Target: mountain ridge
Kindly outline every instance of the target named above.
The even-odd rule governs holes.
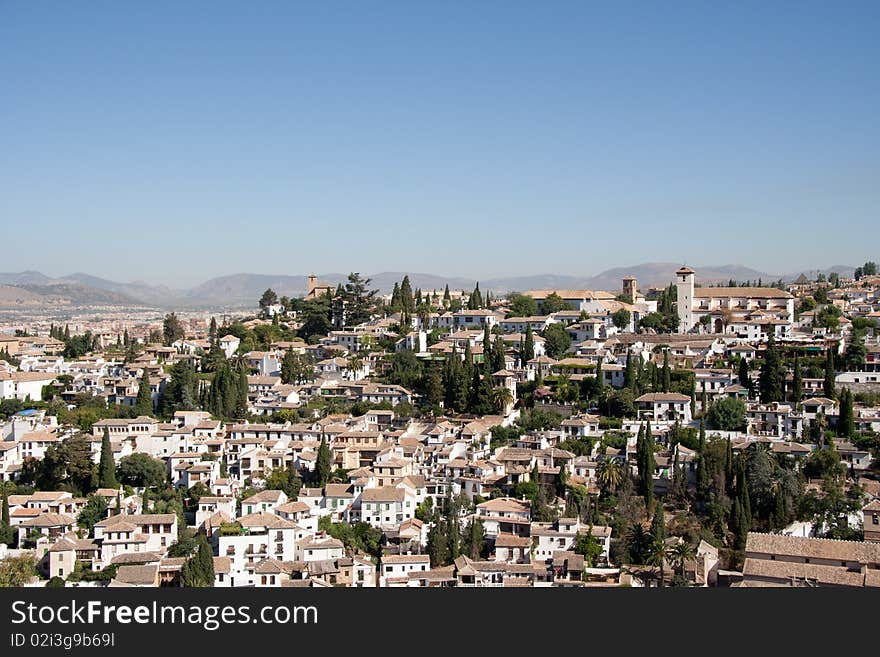
[[[219,307],[253,307],[264,290],[271,287],[279,296],[299,296],[307,293],[308,281],[306,274],[266,274],[243,272],[214,277],[190,288],[180,289],[140,281],[120,282],[80,272],[54,278],[35,270],[0,274],[0,284],[6,289],[0,304],[8,304],[16,295],[15,289],[21,290],[19,297],[34,305],[41,296],[48,302],[64,302],[74,305],[91,304],[154,307],[173,309]],[[384,271],[364,276],[371,279],[373,286],[385,294],[390,293],[394,284],[408,274],[413,287],[424,291],[441,290],[448,284],[451,289],[471,289],[479,282],[481,290],[496,293],[542,289],[588,289],[614,291],[620,290],[623,276],[631,275],[637,278],[639,288],[664,287],[675,280],[674,272],[682,265],[670,262],[650,262],[607,269],[594,275],[542,274],[496,277],[481,279],[414,272]],[[761,279],[765,284],[780,279],[791,281],[803,273],[812,278],[821,273],[828,275],[834,271],[844,276],[852,276],[855,268],[847,265],[837,265],[823,269],[802,270],[787,274],[775,274],[759,271],[742,265],[729,264],[725,265],[691,265],[697,274],[697,281],[706,284],[724,283],[731,279],[739,281]],[[347,280],[347,274],[329,273],[317,276],[321,283],[337,285]]]

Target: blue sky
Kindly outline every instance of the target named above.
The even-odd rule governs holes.
[[[54,276],[81,270],[111,278],[190,285],[220,274],[406,270],[480,277],[548,272],[591,275],[609,267],[658,260],[742,264],[775,273],[876,259],[880,189],[880,2],[673,2],[311,2],[40,2],[0,1],[0,216],[6,229],[2,270],[38,269]]]

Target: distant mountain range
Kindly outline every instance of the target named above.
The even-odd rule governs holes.
[[[299,296],[307,292],[307,275],[279,275],[242,273],[213,278],[190,289],[178,289],[141,282],[122,283],[82,273],[76,273],[54,279],[36,270],[16,273],[0,273],[0,307],[32,307],[50,303],[74,306],[106,305],[184,309],[254,307],[264,290],[271,287],[279,296]],[[499,293],[540,289],[586,289],[619,291],[623,276],[636,276],[640,290],[665,286],[674,280],[674,273],[681,264],[664,262],[613,268],[592,276],[541,274],[479,280],[481,290]],[[813,279],[821,272],[827,275],[835,271],[842,276],[852,276],[855,268],[847,265],[839,265],[820,270],[807,270],[784,274],[770,274],[739,265],[704,266],[692,265],[697,274],[698,282],[709,284],[761,279],[765,284],[780,279],[792,281],[802,273]],[[441,290],[448,284],[451,289],[472,289],[477,283],[476,279],[409,272],[412,287],[424,290]],[[401,281],[406,272],[381,272],[367,276],[382,293],[390,293],[395,282]],[[335,285],[347,281],[347,274],[329,273],[319,276],[320,282]]]

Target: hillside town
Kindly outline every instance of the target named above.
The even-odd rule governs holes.
[[[310,275],[306,294],[292,299],[267,289],[248,312],[166,314],[155,319],[108,314],[68,321],[29,314],[0,325],[0,586],[46,587],[880,587],[880,274],[869,261],[848,278],[835,273],[777,281],[702,282],[699,271],[683,265],[665,287],[642,288],[634,276],[623,277],[617,290],[562,289],[502,290],[414,289],[407,275],[384,296],[357,272],[336,286]]]

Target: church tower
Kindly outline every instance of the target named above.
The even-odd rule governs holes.
[[[692,308],[693,310],[695,271],[686,266],[683,266],[676,271],[677,305],[677,309],[679,320],[679,333],[688,333],[694,325]]]
[[[622,292],[622,296],[626,297],[629,303],[635,304],[637,300],[637,279],[632,276],[627,276],[623,278]]]

